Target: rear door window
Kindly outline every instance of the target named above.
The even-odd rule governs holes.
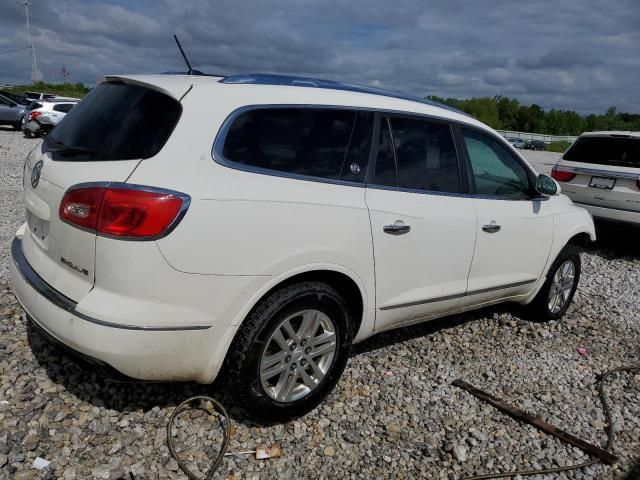
[[[459,165],[451,128],[447,124],[416,118],[393,117],[386,119],[382,118],[375,177],[375,183],[379,185],[393,186],[405,189],[438,192],[457,193],[461,192]]]
[[[46,139],[43,145],[43,151],[51,151],[54,160],[81,161],[118,160],[142,159],[152,157],[160,151],[171,134],[181,114],[181,107],[178,101],[162,93],[145,87],[117,82],[106,82],[98,85],[79,103],[73,107]]]
[[[370,147],[372,114],[358,111],[320,108],[290,108],[260,108],[241,113],[233,121],[225,137],[222,152],[224,160],[249,168],[334,180],[363,181]]]
[[[640,138],[602,137],[580,137],[564,155],[564,160],[579,162],[605,165],[631,167],[640,168]]]

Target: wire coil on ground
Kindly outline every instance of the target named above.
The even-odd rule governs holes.
[[[171,415],[167,425],[167,444],[170,454],[176,461],[181,470],[185,473],[190,480],[211,480],[221,463],[227,450],[230,437],[230,421],[229,416],[223,405],[213,398],[206,396],[195,396],[185,400],[176,407]],[[172,436],[173,430],[173,426],[175,419],[180,412],[190,409],[201,409],[213,414],[210,410],[202,406],[192,406],[196,401],[205,402],[211,402],[217,412],[221,418],[221,422],[224,426],[223,440],[219,452],[206,473],[201,477],[196,474],[187,467],[185,462],[179,458],[174,445]]]

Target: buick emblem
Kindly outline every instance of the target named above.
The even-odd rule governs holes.
[[[43,162],[44,161],[40,160],[35,165],[32,170],[31,175],[31,185],[34,190],[37,186],[39,182],[43,166]]]

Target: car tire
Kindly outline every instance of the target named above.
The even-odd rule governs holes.
[[[16,122],[12,125],[15,131],[20,131],[22,127],[21,124],[21,120]]]
[[[32,134],[29,130],[25,129],[23,129],[23,136],[26,138],[32,138]]]
[[[302,416],[316,407],[332,390],[341,376],[348,360],[352,341],[352,317],[346,302],[336,290],[325,283],[309,281],[285,286],[269,294],[255,306],[238,331],[228,353],[224,370],[225,393],[229,396],[233,406],[238,408],[244,416],[260,424],[278,423]]]
[[[572,245],[567,245],[556,258],[547,274],[545,282],[533,301],[522,309],[523,316],[533,321],[543,321],[556,320],[563,317],[571,303],[579,282],[581,271],[581,261],[578,249]]]

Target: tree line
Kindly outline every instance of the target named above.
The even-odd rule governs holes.
[[[640,114],[618,112],[615,107],[610,107],[605,114],[580,115],[574,111],[553,109],[546,111],[538,104],[522,105],[517,100],[502,96],[475,98],[468,99],[444,98],[428,95],[428,99],[449,105],[467,113],[495,129],[531,132],[554,135],[578,135],[586,131],[607,130],[625,130],[640,131]]]

